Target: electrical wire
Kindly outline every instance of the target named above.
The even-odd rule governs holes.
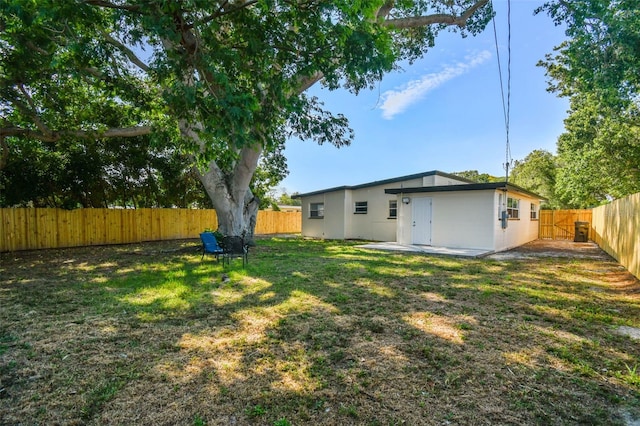
[[[495,16],[492,18],[494,37],[498,67],[502,102],[506,136],[505,159],[504,167],[506,171],[505,181],[508,183],[509,169],[512,163],[510,141],[510,122],[511,90],[511,1],[507,0],[507,80],[506,101],[505,96],[504,83],[502,73],[502,66],[500,58],[500,51],[498,43],[497,31],[496,27]]]

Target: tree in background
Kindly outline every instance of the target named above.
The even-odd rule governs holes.
[[[22,206],[71,208],[84,207],[126,207],[130,208],[149,207],[210,207],[210,202],[203,192],[201,184],[191,168],[188,158],[169,146],[161,147],[157,145],[152,146],[148,135],[129,139],[117,138],[90,140],[65,140],[54,145],[35,140],[18,140],[12,143],[6,165],[0,172],[0,206]]]
[[[556,0],[547,3],[538,10],[547,12],[557,24],[566,24],[569,39],[556,48],[556,53],[539,64],[545,68],[550,79],[549,90],[570,99],[570,115],[565,121],[566,132],[558,139],[558,172],[556,178],[556,193],[562,205],[569,207],[589,207],[636,192],[640,191],[640,72],[640,17],[637,0],[581,0],[567,1]]]
[[[504,179],[490,175],[486,173],[481,174],[476,170],[467,170],[469,171],[454,172],[453,174],[466,179],[474,181],[480,183],[486,183],[493,182],[504,181]]]
[[[286,189],[287,188],[283,188],[281,194],[277,199],[277,203],[280,205],[295,206],[301,206],[301,199],[299,198],[292,198],[300,193],[297,192],[293,192],[295,193],[289,194]]]
[[[543,150],[534,150],[522,160],[516,160],[510,176],[510,182],[544,197],[548,200],[543,205],[543,207],[556,208],[560,207],[559,201],[555,194],[557,166],[555,156],[550,152]]]
[[[592,207],[640,191],[640,127],[632,124],[625,118],[625,114],[615,113],[605,108],[590,96],[572,96],[570,116],[565,120],[566,131],[558,138],[558,163],[559,167],[556,182],[556,192],[563,205],[570,208],[583,208]],[[637,109],[632,114],[638,114],[637,108],[630,103],[628,108]]]
[[[168,140],[193,157],[196,172],[218,214],[221,232],[229,235],[252,234],[259,201],[249,187],[262,156],[277,152],[291,135],[343,147],[353,139],[345,117],[326,112],[318,99],[305,95],[306,89],[319,82],[331,89],[342,87],[354,92],[373,87],[384,74],[396,68],[399,61],[413,62],[433,46],[438,32],[448,27],[465,34],[480,32],[493,14],[489,0],[379,1],[358,2],[342,1],[321,2],[196,0],[188,2],[133,0],[40,0],[36,2],[9,0],[0,3],[0,108],[3,117],[0,126],[3,166],[14,140],[24,137],[55,144],[69,138],[102,138],[152,135],[155,141]]]
[[[191,165],[189,157],[169,145],[152,144],[149,136],[140,136],[133,138],[115,138],[92,140],[66,140],[54,145],[35,140],[21,140],[11,146],[11,151],[4,169],[0,170],[0,207],[20,206],[73,208],[84,207],[102,207],[147,208],[152,207],[211,208],[211,203]],[[261,208],[271,207],[270,202],[262,206],[262,199],[269,201],[266,195],[282,178],[287,169],[282,156],[274,155],[264,156],[251,183],[252,192],[260,194]]]
[[[279,146],[278,149],[264,154],[254,174],[251,184],[251,191],[259,199],[259,209],[273,208],[277,203],[274,198],[273,193],[278,183],[282,181],[288,173],[287,163],[282,151]]]

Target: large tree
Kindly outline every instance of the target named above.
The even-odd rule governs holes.
[[[0,139],[5,154],[13,138],[32,138],[56,144],[68,137],[121,137],[151,134],[157,138],[170,139],[194,157],[197,172],[218,214],[221,231],[229,236],[252,230],[258,203],[249,186],[261,156],[278,152],[287,138],[293,136],[341,146],[349,143],[353,135],[344,116],[324,111],[318,99],[305,95],[308,88],[319,82],[331,89],[342,87],[354,92],[374,86],[386,72],[393,70],[400,61],[413,61],[426,53],[439,31],[449,27],[464,34],[480,32],[493,14],[488,0],[337,1],[237,0],[40,0],[36,2],[9,0],[0,4],[0,109],[2,116]]]
[[[637,115],[640,111],[631,103],[628,111],[612,111],[591,95],[576,96],[571,97],[571,108],[569,117],[565,121],[565,131],[558,139],[558,169],[556,181],[556,194],[565,207],[584,208],[591,207],[640,191],[640,128],[627,119],[627,115]]]
[[[558,140],[558,171],[556,185],[556,192],[563,205],[573,207],[590,207],[640,190],[640,48],[640,17],[637,0],[553,0],[538,9],[546,11],[558,24],[566,25],[567,39],[539,64],[547,69],[551,91],[570,99],[569,117],[565,121],[565,131]]]
[[[556,24],[566,26],[567,40],[555,49],[556,53],[547,55],[546,60],[541,62],[551,79],[549,88],[562,96],[589,94],[600,103],[619,110],[625,110],[629,103],[637,103],[640,92],[640,74],[638,70],[640,63],[640,17],[637,0],[554,0],[544,4],[538,11],[546,11]]]

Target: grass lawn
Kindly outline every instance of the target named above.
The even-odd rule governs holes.
[[[614,332],[617,325],[640,327],[640,285],[610,260],[551,258],[523,260],[468,259],[371,251],[356,247],[357,243],[274,238],[262,240],[250,253],[249,265],[242,270],[240,258],[225,268],[211,257],[200,258],[191,241],[0,254],[0,424],[179,425],[370,425],[621,424],[640,417],[640,342]]]

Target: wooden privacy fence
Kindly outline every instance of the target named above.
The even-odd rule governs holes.
[[[575,236],[575,221],[588,222],[592,227],[592,212],[589,208],[588,210],[541,210],[539,217],[539,238],[544,239],[560,239],[573,240]],[[590,240],[593,233],[591,228],[589,234]]]
[[[640,278],[640,192],[614,201],[609,204],[593,208],[593,233],[591,237],[599,246],[637,277]]]
[[[89,209],[66,210],[51,208],[10,208],[0,210],[0,252],[5,251],[131,243],[147,241],[195,238],[205,229],[217,229],[218,224],[215,210],[177,209]],[[258,211],[255,234],[301,233],[301,212]]]

